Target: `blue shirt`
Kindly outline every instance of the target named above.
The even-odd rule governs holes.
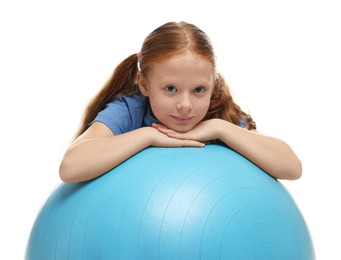
[[[154,123],[160,123],[153,115],[150,108],[149,99],[141,94],[135,94],[135,95],[123,97],[118,98],[108,103],[103,110],[99,112],[93,122],[97,121],[104,124],[116,135],[124,133],[146,126],[150,126]]]

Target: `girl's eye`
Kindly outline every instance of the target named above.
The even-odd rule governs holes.
[[[193,92],[197,94],[200,94],[204,92],[205,90],[205,88],[203,87],[198,87],[196,88],[195,88]]]
[[[171,93],[175,93],[177,91],[176,87],[175,87],[171,85],[167,86],[166,87],[166,92]]]

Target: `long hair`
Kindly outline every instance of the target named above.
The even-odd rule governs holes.
[[[83,133],[101,110],[104,109],[105,105],[117,97],[132,95],[140,92],[136,80],[137,72],[140,70],[143,76],[147,79],[150,68],[155,62],[159,62],[175,55],[182,54],[189,51],[198,55],[212,63],[215,72],[216,64],[214,51],[210,39],[204,32],[194,25],[184,22],[169,22],[159,27],[149,34],[143,42],[141,50],[139,54],[132,54],[120,63],[115,69],[112,75],[103,87],[93,98],[89,103],[84,112],[80,127],[75,137],[77,137]],[[221,74],[217,73],[217,75],[209,109],[205,119],[220,118],[228,121],[239,126],[241,122],[245,123],[247,129],[256,129],[256,126],[251,116],[246,113],[234,102],[228,86]]]

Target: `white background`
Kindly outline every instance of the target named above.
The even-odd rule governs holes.
[[[129,55],[137,52],[148,33],[165,22],[182,20],[196,24],[210,36],[215,47],[218,60],[218,68],[225,76],[239,104],[252,114],[261,132],[278,137],[289,143],[302,160],[304,168],[303,177],[297,181],[282,181],[296,201],[304,216],[313,238],[317,259],[341,259],[340,244],[341,225],[340,200],[340,117],[341,107],[339,103],[341,80],[341,10],[336,0],[237,1],[137,1],[42,1],[17,1],[0,1],[0,108],[1,130],[0,235],[1,241],[0,259],[23,259],[32,224],[44,202],[59,183],[58,169],[61,158],[78,126],[85,105],[104,83],[118,63]]]

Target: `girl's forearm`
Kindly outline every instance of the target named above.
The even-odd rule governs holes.
[[[98,177],[121,163],[133,155],[147,147],[151,144],[145,128],[142,128],[137,130],[116,136],[112,136],[86,139],[78,142],[71,146],[66,152],[60,166],[60,178],[65,182],[79,182],[89,180]]]
[[[219,120],[217,128],[218,138],[230,147],[254,163],[265,171],[270,175],[278,179],[287,179],[291,180],[298,179],[302,173],[302,166],[300,161],[288,144],[279,139],[263,135],[256,132],[247,130],[222,120]]]

